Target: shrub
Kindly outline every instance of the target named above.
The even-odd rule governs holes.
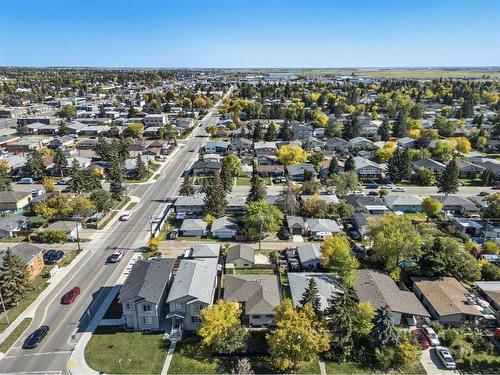
[[[39,242],[52,244],[53,243],[63,243],[67,242],[67,235],[64,231],[60,230],[54,230],[50,231],[45,231],[38,234],[37,239]]]

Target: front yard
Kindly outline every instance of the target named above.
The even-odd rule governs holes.
[[[85,349],[85,357],[87,362],[90,367],[97,371],[113,374],[125,374],[146,373],[157,374],[161,372],[166,356],[169,345],[169,342],[162,339],[163,333],[143,334],[139,332],[125,332],[115,327],[109,327],[101,326],[95,331],[91,339]]]

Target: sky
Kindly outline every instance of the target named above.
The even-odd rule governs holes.
[[[0,66],[174,67],[210,68],[357,67],[500,66],[500,0],[201,0],[0,0]]]

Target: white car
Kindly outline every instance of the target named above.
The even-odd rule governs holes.
[[[432,327],[425,325],[423,327],[422,325],[422,330],[432,346],[438,346],[440,345],[440,341],[436,333]]]
[[[456,364],[453,358],[449,352],[447,348],[440,346],[436,346],[435,348],[436,352],[442,363],[445,367],[447,369],[454,369],[456,368]]]
[[[406,192],[406,189],[401,187],[396,187],[392,189],[392,192]]]
[[[119,219],[121,221],[129,221],[131,217],[131,214],[129,213],[124,213],[126,214],[122,214]]]
[[[122,259],[124,251],[116,251],[109,257],[108,261],[111,263],[116,263],[120,261]]]

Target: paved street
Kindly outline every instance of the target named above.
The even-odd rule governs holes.
[[[72,334],[84,332],[89,321],[89,316],[93,315],[124,270],[133,253],[145,245],[149,236],[149,215],[158,216],[164,208],[164,198],[175,194],[181,182],[180,176],[184,170],[188,169],[197,157],[197,153],[190,153],[188,149],[201,147],[208,139],[195,136],[202,134],[207,125],[214,122],[213,118],[221,102],[202,120],[200,125],[185,142],[184,146],[177,149],[162,171],[160,179],[151,184],[135,185],[129,189],[129,194],[142,199],[134,208],[131,220],[126,222],[117,221],[100,236],[85,246],[86,255],[75,267],[73,272],[48,296],[38,309],[31,325],[0,362],[1,373],[58,371],[67,372],[69,354],[76,344],[71,338]],[[30,333],[41,325],[47,325],[51,328],[49,334],[39,347],[33,350],[21,349],[23,339]],[[81,293],[77,301],[70,305],[61,305],[60,300],[63,294],[75,286],[81,287]],[[120,264],[106,264],[106,260],[116,247],[127,251]]]

